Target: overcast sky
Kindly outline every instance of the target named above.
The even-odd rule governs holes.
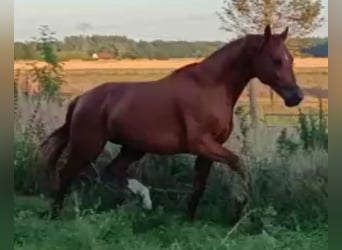
[[[39,25],[46,24],[55,32],[58,38],[62,38],[66,35],[73,35],[81,33],[80,24],[85,23],[88,29],[83,31],[88,34],[106,34],[125,35],[132,39],[152,40],[156,39],[171,40],[225,40],[229,38],[225,32],[220,29],[220,22],[215,12],[220,10],[223,0],[113,0],[14,0],[14,38],[21,41],[28,40],[37,35]],[[328,36],[328,0],[323,0],[325,22],[322,28],[316,31],[313,35],[322,36]]]

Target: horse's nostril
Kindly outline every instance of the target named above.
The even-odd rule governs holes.
[[[304,99],[304,95],[302,91],[300,94],[300,98],[301,100]]]
[[[302,100],[303,100],[304,96],[302,91],[300,90],[298,90],[296,94],[297,98],[297,99]]]

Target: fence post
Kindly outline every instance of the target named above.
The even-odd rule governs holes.
[[[269,87],[270,101],[271,109],[272,113],[274,110],[274,93],[272,89],[270,88]]]
[[[258,127],[258,110],[257,106],[255,89],[256,79],[252,79],[249,83],[248,85],[249,103],[249,107],[252,124],[252,125],[254,128]]]

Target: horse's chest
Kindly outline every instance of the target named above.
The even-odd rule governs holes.
[[[225,114],[213,114],[212,115],[209,120],[208,128],[210,133],[213,137],[217,141],[221,143],[225,142],[228,138],[232,130],[232,120],[230,116]]]

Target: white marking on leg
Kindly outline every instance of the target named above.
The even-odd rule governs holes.
[[[142,197],[142,204],[143,208],[147,210],[151,210],[152,208],[152,203],[150,195],[149,189],[137,180],[135,179],[128,179],[128,189],[130,189],[133,193]]]

